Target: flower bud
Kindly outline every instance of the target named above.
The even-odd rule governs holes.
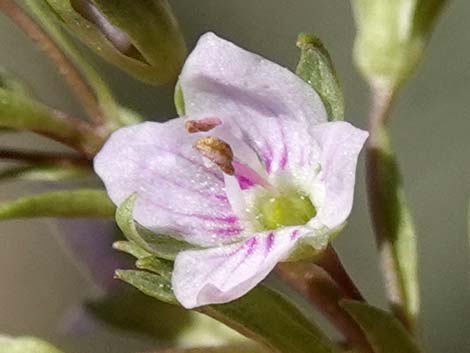
[[[397,87],[410,76],[421,58],[430,36],[434,22],[447,0],[351,0],[355,14],[357,29],[357,34],[354,52],[356,63],[363,75],[374,85],[386,85],[390,87]]]
[[[170,82],[176,79],[186,54],[186,49],[184,40],[170,6],[166,0],[145,0],[141,1],[127,0],[116,1],[100,0],[38,0],[46,2],[65,27],[99,55],[109,62],[117,66],[142,81],[153,84],[162,84]]]

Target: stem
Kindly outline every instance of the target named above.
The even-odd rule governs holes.
[[[343,336],[349,344],[360,349],[364,353],[373,353],[371,348],[362,330],[344,309],[339,305],[339,301],[347,296],[326,271],[314,264],[297,262],[295,263],[281,263],[277,265],[276,272],[280,277],[289,283],[292,287],[306,298],[309,302],[315,306],[327,317]]]
[[[359,290],[345,269],[337,253],[333,247],[329,245],[322,255],[320,259],[315,262],[317,265],[327,272],[341,289],[344,293],[346,298],[360,301],[364,301],[364,298]]]
[[[34,41],[38,43],[40,47],[58,68],[60,73],[68,84],[72,91],[80,102],[84,109],[97,125],[103,125],[103,116],[101,110],[97,101],[89,86],[82,79],[80,74],[60,49],[31,17],[25,13],[23,9],[12,0],[0,0],[0,11],[4,13],[24,32]]]
[[[384,191],[393,192],[383,179],[383,173],[392,173],[383,162],[384,141],[383,137],[396,90],[390,87],[376,85],[372,85],[372,107],[369,119],[369,129],[370,135],[366,149],[366,168],[367,188],[370,213],[380,255],[381,267],[385,281],[385,288],[388,299],[391,305],[391,309],[395,316],[401,321],[408,331],[413,332],[415,328],[414,317],[409,313],[407,302],[407,293],[404,285],[399,263],[396,258],[395,249],[396,236],[388,219],[393,216],[385,203],[392,201],[383,199]]]
[[[91,167],[90,161],[80,156],[72,154],[62,153],[53,153],[30,151],[22,151],[10,149],[0,149],[0,159],[18,161],[32,163],[41,163],[45,162],[57,165],[70,165],[87,166]]]

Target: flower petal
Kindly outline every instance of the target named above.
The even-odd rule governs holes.
[[[309,131],[312,126],[327,121],[325,109],[317,93],[307,84],[290,71],[257,55],[240,48],[229,42],[211,33],[202,36],[194,50],[187,60],[180,77],[180,84],[185,100],[186,114],[193,116],[216,116],[231,128],[233,135],[251,146],[263,162],[268,172],[288,168],[292,158],[298,159],[294,152],[299,143],[310,141]]]
[[[183,251],[176,258],[172,280],[173,290],[178,301],[186,308],[192,308],[209,304],[225,303],[241,297],[265,278],[279,261],[287,258],[299,239],[306,233],[312,231],[303,227],[289,227],[274,231],[259,233],[240,243],[210,249]]]
[[[115,132],[108,140],[95,159],[95,171],[102,179],[110,197],[116,205],[120,205],[127,197],[134,193],[138,194],[134,212],[135,220],[143,226],[154,232],[173,235],[200,246],[213,246],[232,241],[242,232],[242,227],[237,216],[233,213],[225,191],[223,173],[216,168],[212,168],[205,165],[200,155],[194,150],[192,145],[197,136],[187,134],[182,119],[176,119],[163,123],[145,123],[123,128]]]
[[[345,221],[351,212],[354,193],[356,167],[359,154],[368,136],[367,132],[359,129],[346,122],[332,122],[316,126],[313,131],[315,137],[321,148],[321,156],[320,160],[321,170],[319,176],[320,182],[323,183],[325,192],[324,201],[319,210],[317,216],[323,224],[332,229],[337,227]]]

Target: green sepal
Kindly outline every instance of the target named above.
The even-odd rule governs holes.
[[[385,278],[389,281],[394,281],[399,291],[398,293],[388,293],[392,311],[413,329],[419,310],[419,286],[417,266],[417,238],[412,216],[408,207],[398,163],[394,155],[387,132],[384,128],[377,132],[376,142],[370,151],[370,161],[374,163],[374,167],[377,171],[377,177],[375,183],[378,191],[377,210],[381,215],[383,224],[380,229],[378,242],[384,271],[386,271]],[[398,295],[401,306],[397,306],[395,300]]]
[[[20,180],[46,182],[54,182],[71,180],[84,178],[93,176],[91,169],[85,167],[75,166],[63,166],[43,164],[36,165],[32,165],[9,168],[0,172],[0,182],[8,181],[13,179]]]
[[[116,212],[116,222],[121,230],[128,239],[141,247],[146,251],[161,258],[169,260],[174,260],[177,254],[181,251],[190,249],[195,247],[187,243],[165,235],[158,235],[151,232],[138,225],[133,219],[133,210],[137,198],[137,194],[133,194],[119,206]]]
[[[339,303],[352,317],[359,325],[363,330],[375,353],[423,353],[414,338],[408,333],[403,325],[395,318],[387,312],[369,305],[365,303],[351,300],[343,300]]]
[[[75,147],[87,154],[94,155],[100,147],[103,141],[90,127],[77,120],[73,120],[63,116],[41,103],[20,94],[0,88],[0,127],[32,131],[47,136],[72,147]]]
[[[119,251],[121,251],[130,255],[138,259],[143,258],[149,256],[151,256],[151,254],[143,249],[132,241],[121,240],[113,243],[113,248]]]
[[[175,297],[172,290],[171,284],[166,278],[159,275],[144,271],[136,270],[117,270],[115,273],[115,277],[133,286],[145,294],[157,299],[166,303],[178,305],[178,302]]]
[[[185,108],[185,104],[183,91],[179,82],[178,82],[175,87],[174,94],[174,102],[176,110],[178,116],[183,117],[186,113]]]
[[[62,353],[60,351],[48,343],[36,338],[32,337],[18,337],[0,336],[0,353]]]
[[[319,94],[325,106],[329,119],[335,121],[344,119],[344,101],[342,92],[331,57],[321,41],[316,36],[309,34],[303,33],[298,36],[297,42],[297,46],[301,51],[300,59],[295,73],[306,82]]]
[[[72,190],[51,192],[25,197],[12,201],[0,203],[0,220],[7,220],[25,218],[52,217],[73,218],[112,218],[115,211],[115,206],[109,199],[106,193],[103,191],[91,189],[81,189],[77,190]]]
[[[171,281],[171,279],[173,268],[173,262],[167,260],[161,259],[155,256],[148,256],[140,258],[136,262],[136,267],[139,269],[148,271],[157,274],[161,276],[166,280]]]
[[[186,54],[186,48],[184,39],[167,0],[122,0],[118,1],[100,0],[45,0],[62,24],[72,34],[77,37],[94,51],[99,56],[135,77],[145,82],[153,84],[164,84],[174,80],[179,72]]]

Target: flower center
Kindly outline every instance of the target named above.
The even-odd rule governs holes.
[[[260,198],[256,204],[257,214],[256,218],[265,230],[270,230],[279,228],[285,226],[301,225],[305,224],[317,214],[316,209],[307,195],[294,191],[289,192],[285,192],[275,195],[266,195]]]

